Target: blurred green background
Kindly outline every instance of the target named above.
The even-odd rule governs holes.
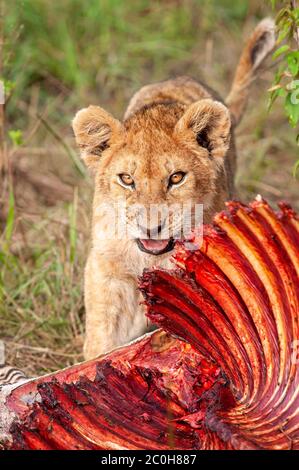
[[[115,113],[122,111],[129,97],[140,85],[149,81],[156,81],[175,74],[185,72],[198,76],[201,65],[206,65],[211,46],[207,41],[211,41],[216,46],[213,66],[207,73],[215,75],[221,74],[221,80],[230,78],[233,71],[229,66],[234,65],[237,57],[229,52],[229,42],[242,42],[242,33],[247,17],[253,24],[270,10],[261,2],[250,1],[235,2],[223,0],[167,0],[163,1],[131,0],[127,1],[117,0],[64,0],[58,1],[36,0],[12,1],[7,4],[6,28],[8,57],[7,77],[16,85],[10,108],[14,110],[20,100],[29,101],[33,87],[40,86],[40,100],[43,104],[59,94],[63,94],[66,110],[85,104],[90,98],[99,100],[104,106],[109,105]],[[227,51],[223,57],[223,47],[224,36],[228,37]],[[223,65],[227,58],[229,63]],[[56,111],[58,118],[62,115]]]
[[[5,110],[7,138],[6,146],[13,175],[13,187],[0,213],[0,222],[3,232],[0,244],[0,335],[6,342],[9,361],[25,369],[29,374],[56,369],[81,359],[82,338],[84,330],[84,311],[82,295],[83,268],[87,252],[92,191],[92,182],[84,172],[78,159],[70,126],[71,120],[77,110],[89,104],[99,104],[121,119],[130,96],[142,85],[182,74],[202,79],[225,97],[229,90],[234,72],[244,41],[259,20],[272,14],[269,1],[189,0],[87,0],[11,0],[5,3],[3,63],[3,71],[8,97]],[[237,132],[238,164],[237,185],[240,199],[247,200],[260,192],[273,203],[279,199],[289,199],[298,210],[298,183],[292,175],[293,164],[299,158],[294,133],[290,128],[277,101],[269,115],[267,108],[268,91],[273,79],[273,65],[270,57],[266,70],[253,86],[247,112]]]

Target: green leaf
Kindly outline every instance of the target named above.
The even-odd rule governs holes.
[[[298,21],[299,21],[299,8],[294,8],[296,9],[292,10],[291,15],[295,22]]]
[[[291,73],[295,78],[299,72],[299,51],[294,51],[289,53],[288,53],[286,57],[288,65],[288,68]]]
[[[285,25],[288,21],[290,16],[291,10],[288,8],[282,8],[278,13],[275,19],[275,21],[276,25],[280,28]]]
[[[11,93],[15,87],[15,83],[9,80],[4,79],[4,85],[5,93],[7,96],[11,94]]]
[[[8,133],[9,136],[11,140],[15,146],[21,146],[23,143],[23,134],[21,130],[17,129],[18,130],[10,130]]]
[[[285,44],[286,45],[284,45],[280,47],[273,53],[272,58],[275,59],[290,49],[290,46]]]
[[[278,38],[277,36],[276,44],[278,44],[282,42],[286,37],[291,37],[292,33],[291,28],[289,22],[283,25],[283,26],[278,29]]]
[[[275,21],[277,25],[287,18],[290,14],[290,9],[288,8],[282,8],[278,13],[276,18]]]
[[[294,103],[293,94],[294,93],[288,93],[285,99],[284,107],[285,109],[286,114],[292,127],[295,127],[299,121],[299,104]]]

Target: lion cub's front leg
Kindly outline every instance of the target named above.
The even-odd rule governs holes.
[[[85,359],[89,359],[93,358],[127,342],[143,334],[147,329],[147,322],[144,312],[144,307],[140,304],[141,298],[138,292],[137,287],[136,279],[129,275],[121,275],[114,263],[105,260],[103,256],[92,251],[87,262],[85,274],[85,295],[86,317],[86,335],[84,347],[84,353]]]

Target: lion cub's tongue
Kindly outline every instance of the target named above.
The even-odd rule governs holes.
[[[169,242],[169,239],[164,240],[146,239],[142,239],[140,240],[145,249],[151,251],[159,251],[164,250],[167,246]]]

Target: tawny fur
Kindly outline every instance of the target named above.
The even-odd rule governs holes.
[[[239,122],[247,101],[249,86],[263,60],[274,46],[274,27],[272,20],[266,19],[259,24],[245,46],[226,105],[222,103],[217,94],[204,85],[185,76],[144,87],[132,97],[122,123],[98,106],[91,106],[78,112],[73,121],[73,129],[82,157],[95,176],[95,190],[93,206],[92,245],[85,271],[86,335],[84,350],[85,358],[89,359],[127,342],[142,334],[149,328],[138,289],[138,277],[144,269],[156,265],[170,267],[171,251],[157,256],[140,251],[134,239],[128,238],[116,240],[108,236],[110,220],[103,206],[124,197],[128,206],[138,203],[148,208],[152,204],[195,203],[202,203],[204,207],[204,222],[210,222],[214,214],[222,209],[225,201],[233,196],[236,159],[233,133],[235,125]],[[185,183],[170,191],[167,184],[169,176],[178,170],[187,174]],[[118,174],[130,174],[135,181],[135,189],[131,190],[121,186],[118,181]]]

